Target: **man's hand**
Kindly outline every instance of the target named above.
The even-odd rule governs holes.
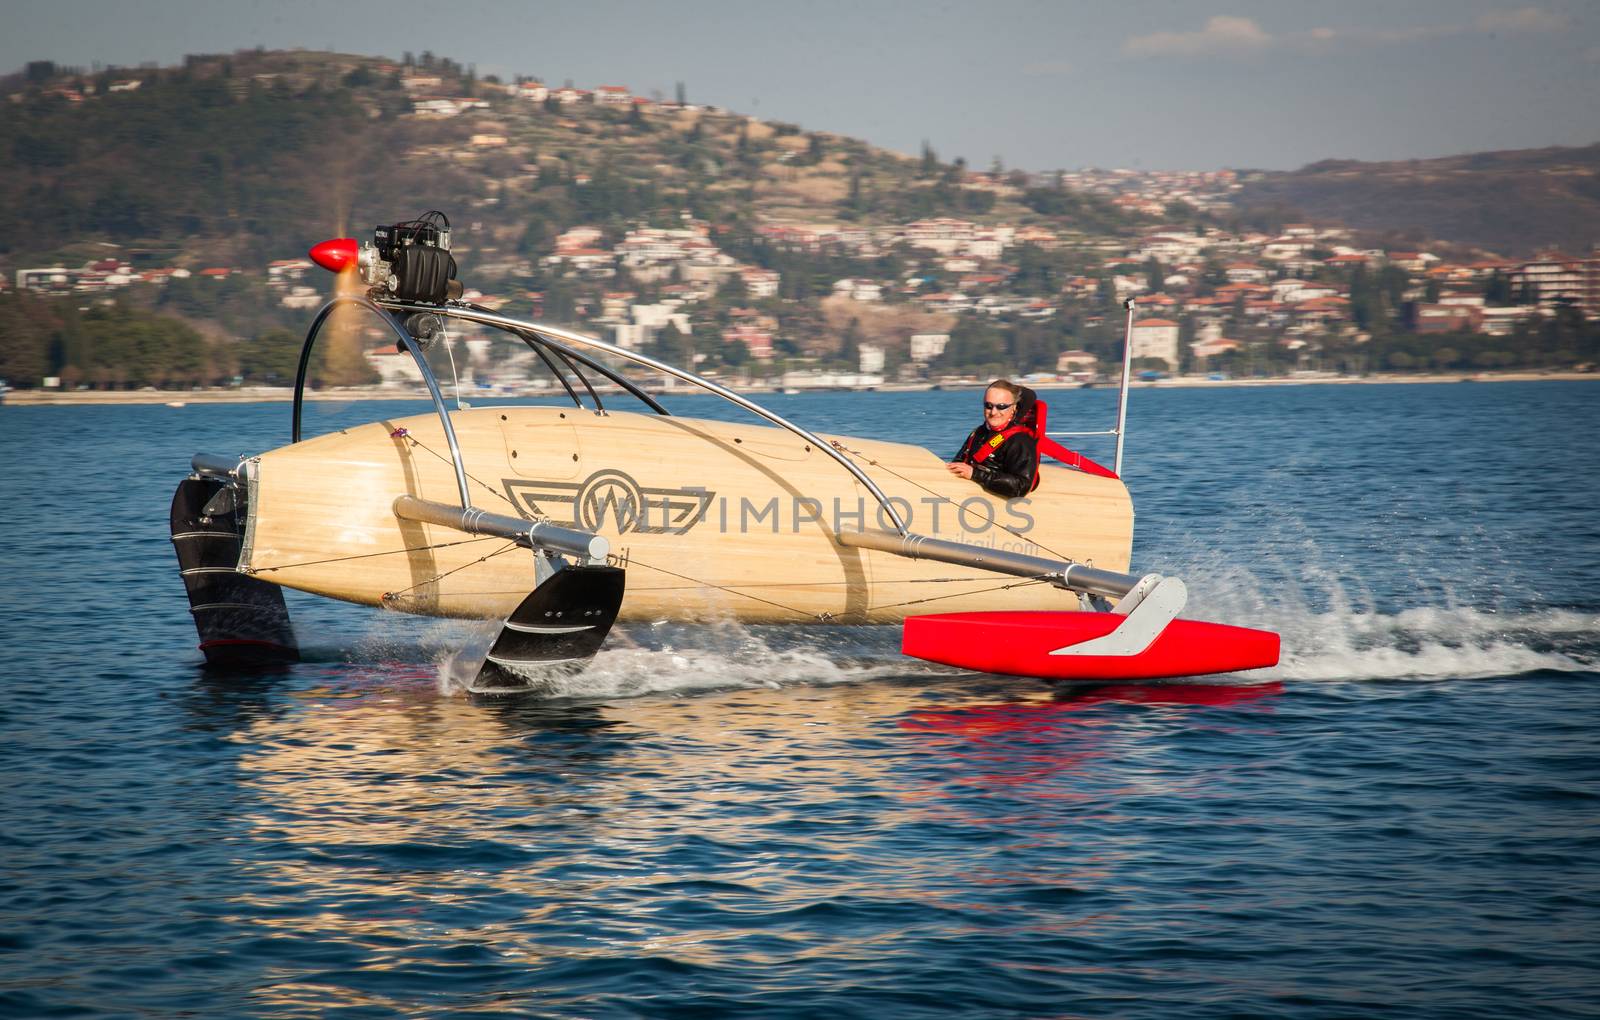
[[[965,479],[972,479],[973,469],[971,464],[960,462],[951,462],[947,466],[951,473]]]

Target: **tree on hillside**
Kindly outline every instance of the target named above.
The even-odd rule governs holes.
[[[860,343],[862,338],[859,320],[852,317],[841,337],[837,358],[841,362],[853,370],[859,365],[860,355]]]
[[[47,304],[33,295],[24,293],[0,293],[0,378],[20,387],[38,386],[44,375],[59,374],[59,366],[51,363],[52,347],[59,344],[61,321]]]
[[[750,353],[746,344],[738,340],[722,342],[718,349],[718,355],[722,364],[734,368],[740,368],[750,360]]]
[[[1007,352],[1005,341],[999,329],[991,323],[970,315],[963,315],[950,333],[950,338],[943,353],[936,361],[936,366],[946,370],[985,370],[1006,371]]]
[[[853,219],[859,217],[865,210],[862,183],[862,175],[859,166],[852,162],[850,173],[847,197],[842,204],[842,213]]]
[[[693,370],[694,346],[692,336],[682,332],[674,322],[670,321],[657,335],[656,345],[660,360]]]
[[[1164,289],[1165,273],[1163,267],[1157,259],[1152,256],[1145,265],[1146,280],[1150,293],[1155,294],[1159,293]]]
[[[302,339],[298,334],[285,329],[272,329],[253,339],[246,339],[239,344],[238,354],[239,374],[247,381],[270,385],[287,385],[295,379]]]
[[[82,316],[81,324],[73,327],[74,336],[62,346],[70,350],[84,379],[100,387],[114,387],[152,385],[162,387],[185,386],[207,381],[210,357],[205,341],[193,328],[178,320],[119,304],[92,308]]]
[[[823,141],[819,133],[813,132],[808,137],[808,146],[801,162],[805,165],[816,165],[824,160],[826,155]]]

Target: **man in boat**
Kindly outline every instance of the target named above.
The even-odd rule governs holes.
[[[968,437],[948,467],[952,474],[975,481],[989,493],[1008,499],[1026,495],[1038,486],[1039,450],[1035,427],[1037,402],[1033,391],[1000,378],[988,384],[983,399],[983,422]]]

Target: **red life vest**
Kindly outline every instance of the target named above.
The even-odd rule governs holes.
[[[1046,434],[1048,408],[1044,401],[1035,399],[1024,421],[1013,424],[970,450],[971,462],[981,464],[1011,436],[1024,432],[1034,438],[1036,443],[1033,477],[1030,492],[1038,487],[1040,457],[1046,454],[1066,465],[1087,473],[1104,477],[1117,478],[1115,473],[1087,457],[1060,445]],[[979,431],[975,429],[965,445],[970,448]]]

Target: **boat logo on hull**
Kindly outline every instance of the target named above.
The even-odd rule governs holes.
[[[642,486],[631,476],[619,470],[607,469],[595,472],[581,483],[571,483],[502,479],[503,486],[521,511],[529,516],[546,516],[554,523],[595,532],[610,530],[620,533],[683,535],[702,520],[716,493],[702,487],[664,488]]]

